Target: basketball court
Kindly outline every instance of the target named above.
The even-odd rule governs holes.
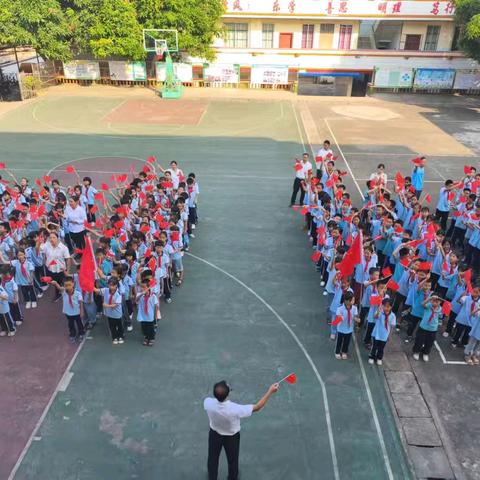
[[[66,165],[74,165],[80,175],[90,175],[96,184],[141,167],[147,157],[154,154],[165,167],[174,158],[185,173],[195,171],[201,188],[199,232],[184,260],[186,269],[185,284],[175,290],[172,305],[163,304],[157,344],[151,349],[142,348],[138,325],[122,347],[112,347],[105,324],[100,323],[77,351],[67,344],[65,323],[59,305],[43,299],[35,317],[30,312],[16,337],[0,340],[1,383],[7,390],[0,400],[0,431],[14,431],[3,443],[7,448],[0,462],[0,478],[47,480],[139,479],[162,478],[171,480],[205,478],[208,425],[201,403],[215,381],[226,378],[233,386],[232,399],[241,402],[255,402],[270,384],[294,370],[299,380],[296,385],[284,385],[262,413],[242,424],[241,473],[243,479],[407,479],[412,477],[381,370],[366,365],[366,352],[355,346],[350,361],[338,362],[334,358],[325,317],[326,304],[318,285],[319,279],[309,259],[311,250],[301,227],[301,217],[287,207],[293,176],[293,157],[316,148],[327,137],[335,144],[340,168],[348,170],[349,191],[358,199],[365,181],[380,161],[386,163],[388,171],[411,172],[410,159],[419,152],[428,156],[427,181],[434,198],[440,182],[449,176],[460,177],[465,163],[475,163],[474,146],[462,141],[429,116],[440,107],[408,106],[389,99],[315,99],[305,101],[281,92],[249,96],[242,92],[207,96],[189,91],[181,102],[161,100],[148,91],[93,87],[67,87],[52,90],[45,96],[0,115],[1,161],[32,182],[46,172],[66,185],[76,180],[66,173]],[[447,363],[461,360],[460,354],[440,344],[446,363],[438,353],[431,361],[431,375],[468,379],[465,366]],[[226,465],[222,462],[221,474],[226,477]]]

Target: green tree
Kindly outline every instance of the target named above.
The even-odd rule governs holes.
[[[15,46],[28,45],[34,47],[39,54],[45,59],[62,60],[70,58],[68,23],[60,5],[57,0],[14,0],[0,0],[0,45],[10,45]]]
[[[84,54],[91,55],[95,58],[119,57],[137,60],[143,59],[145,55],[142,44],[142,29],[136,17],[135,5],[128,0],[72,0],[64,3],[67,18],[69,19],[71,32],[71,48],[75,55]]]
[[[136,4],[137,17],[143,28],[177,29],[179,33],[179,48],[187,54],[212,60],[215,55],[212,45],[214,39],[222,33],[221,17],[225,10],[224,0],[134,0]]]
[[[455,3],[456,8],[455,19],[457,25],[460,29],[459,34],[459,45],[464,52],[470,57],[480,61],[480,0],[456,0]]]

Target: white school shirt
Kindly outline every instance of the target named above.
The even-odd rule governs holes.
[[[173,184],[173,188],[178,190],[178,186],[180,182],[180,177],[184,177],[183,171],[182,170],[177,168],[177,170],[175,171],[171,168],[167,170],[166,171],[170,172]]]
[[[322,157],[322,159],[327,161],[331,160],[331,156],[333,156],[333,151],[330,149],[324,149],[323,147],[317,151],[317,157]],[[318,170],[319,169],[321,165],[321,162],[316,162],[316,166]],[[328,155],[328,159],[327,157]]]
[[[51,243],[48,241],[40,246],[40,251],[45,254],[45,264],[48,270],[54,273],[58,273],[62,271],[66,270],[66,259],[70,258],[70,255],[68,249],[64,244],[60,242],[57,247],[53,247]],[[51,265],[52,260],[57,264]]]
[[[296,171],[296,178],[298,178],[302,180],[306,178],[308,173],[308,172],[312,170],[312,164],[308,161],[305,163],[304,164],[302,160],[301,164],[303,169]]]
[[[243,405],[237,404],[228,400],[221,402],[214,398],[206,398],[204,401],[204,408],[209,418],[210,428],[221,435],[233,436],[240,431],[240,420],[251,416],[253,412],[253,405]]]
[[[71,208],[69,204],[65,209],[65,215],[68,222],[68,228],[71,233],[79,233],[85,230],[84,222],[87,221],[87,217],[85,208],[79,205],[74,209]]]

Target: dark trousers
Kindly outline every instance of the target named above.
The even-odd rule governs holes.
[[[209,435],[208,462],[208,470],[209,480],[217,480],[218,476],[218,471],[219,457],[223,446],[227,457],[228,467],[228,480],[237,480],[238,476],[238,466],[240,442],[240,431],[233,436],[221,435],[210,428]]]
[[[421,196],[423,190],[415,190],[415,195],[417,199],[418,200]]]
[[[452,247],[456,247],[457,240],[461,247],[462,246],[465,238],[466,231],[465,229],[461,229],[457,227],[454,227],[452,235],[451,242]]]
[[[171,283],[168,276],[167,276],[163,278],[163,294],[166,300],[167,299],[171,298]]]
[[[117,339],[124,338],[124,333],[122,321],[122,318],[117,318],[107,317],[110,330],[112,337],[113,340]]]
[[[435,273],[430,273],[430,279],[433,291],[436,289],[438,281],[440,277],[440,275]]]
[[[49,276],[58,283],[60,284],[58,285],[63,285],[63,283],[65,276],[64,272],[60,272],[56,273],[52,272],[51,271],[47,269],[47,276]],[[56,291],[58,296],[60,293],[57,288]]]
[[[449,334],[451,334],[453,330],[454,324],[455,326],[455,322],[457,315],[457,314],[452,311],[449,316],[445,331],[446,332]]]
[[[395,297],[392,309],[397,315],[401,310],[406,300],[406,297],[403,295],[397,292],[395,296]]]
[[[68,321],[69,337],[74,338],[81,335],[84,335],[84,327],[80,315],[65,315]]]
[[[429,355],[436,338],[436,331],[429,331],[419,327],[416,335],[415,342],[413,348],[413,353],[421,353],[425,355]]]
[[[351,339],[352,333],[342,333],[338,332],[337,335],[337,340],[336,345],[335,354],[348,353],[349,344]]]
[[[435,216],[436,220],[440,222],[441,228],[444,232],[446,232],[449,213],[448,211],[446,212],[436,209],[436,211]]]
[[[12,332],[16,330],[14,321],[13,321],[12,317],[9,312],[5,313],[0,313],[0,329],[1,331]]]
[[[10,303],[9,301],[10,315],[13,320],[14,324],[19,321],[23,321],[23,314],[18,303]]]
[[[38,300],[37,299],[33,285],[21,285],[21,289],[23,297],[25,302],[35,302]]]
[[[46,276],[45,270],[45,266],[35,266],[34,269],[34,281],[35,287],[39,293],[43,290],[40,288],[46,285],[45,283],[41,281],[41,277]]]
[[[469,335],[471,328],[470,326],[465,325],[458,323],[457,323],[452,341],[452,344],[456,345],[460,343],[462,345],[467,345],[469,339]]]
[[[87,208],[87,220],[89,223],[93,223],[97,220],[96,219],[95,213],[92,213],[91,211],[93,206],[94,206],[93,204],[89,204]]]
[[[415,330],[418,324],[421,320],[422,319],[411,314],[409,314],[408,317],[408,321],[407,336],[412,337]]]
[[[301,186],[302,181],[298,178],[295,178],[294,181],[292,194],[290,204],[293,205],[296,203],[296,198],[299,191],[300,189],[300,204],[303,205],[305,194],[305,192]]]
[[[71,240],[74,246],[74,248],[83,249],[85,248],[85,236],[86,232],[84,229],[83,231],[76,233],[70,233]]]
[[[388,342],[375,339],[374,340],[373,344],[369,357],[371,359],[378,360],[382,360],[383,358],[385,345]]]
[[[364,342],[366,345],[370,345],[372,342],[372,335],[371,337],[375,324],[376,323],[371,322],[367,322],[366,327],[365,335],[364,338]]]
[[[194,224],[196,224],[197,216],[196,211],[196,207],[189,207],[188,212],[188,221],[189,225]]]
[[[143,321],[142,320],[141,325],[142,332],[146,340],[151,341],[155,339],[155,322],[149,322]]]

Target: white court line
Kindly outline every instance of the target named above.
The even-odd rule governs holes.
[[[413,158],[422,154],[404,153],[391,153],[369,152],[345,152],[345,154],[353,156],[357,155],[366,156],[407,156]],[[440,157],[463,157],[463,155],[441,154],[437,154],[428,156],[433,158]]]
[[[444,181],[438,180],[424,180],[424,183],[444,183]],[[357,178],[358,181],[368,181],[371,179],[369,178]],[[394,183],[394,182],[390,180],[387,182],[393,185]]]
[[[436,348],[443,363],[447,365],[466,365],[468,364],[463,361],[451,361],[447,360],[445,355],[441,349],[441,348],[437,341],[435,341],[434,344],[435,348]]]
[[[446,179],[433,165],[429,164],[429,167],[438,174],[439,177],[444,181],[446,181]]]
[[[291,101],[291,104],[298,131],[300,138],[300,140],[302,144],[303,152],[306,150],[302,132],[298,118],[294,104]],[[313,154],[313,150],[310,144],[310,149],[312,152]]]
[[[102,123],[106,118],[107,117],[120,108],[131,99],[129,98],[121,100],[115,107],[114,107],[109,111],[106,112],[100,119],[100,123]]]
[[[304,355],[311,367],[321,387],[324,405],[330,447],[334,472],[334,476],[336,480],[340,478],[332,428],[330,412],[326,388],[325,384],[312,359],[305,347],[291,328],[268,302],[251,288],[235,276],[214,264],[202,258],[190,253],[185,253],[189,256],[209,266],[225,275],[240,285],[255,297],[271,312],[290,334]]]
[[[84,340],[78,347],[74,355],[70,361],[64,373],[58,383],[47,404],[44,409],[31,434],[29,437],[27,442],[8,477],[8,480],[13,480],[30,447],[46,417],[58,393],[65,384],[69,376],[74,374],[70,371],[73,365],[81,351],[85,342]]]
[[[386,446],[375,405],[373,397],[365,371],[362,358],[359,351],[357,343],[355,341],[355,346],[358,360],[361,372],[373,418],[377,435],[379,441],[386,470],[389,480],[394,480],[394,477]],[[358,183],[342,150],[328,121],[324,118],[325,123],[334,141],[357,188],[362,198],[363,197],[363,193]]]

